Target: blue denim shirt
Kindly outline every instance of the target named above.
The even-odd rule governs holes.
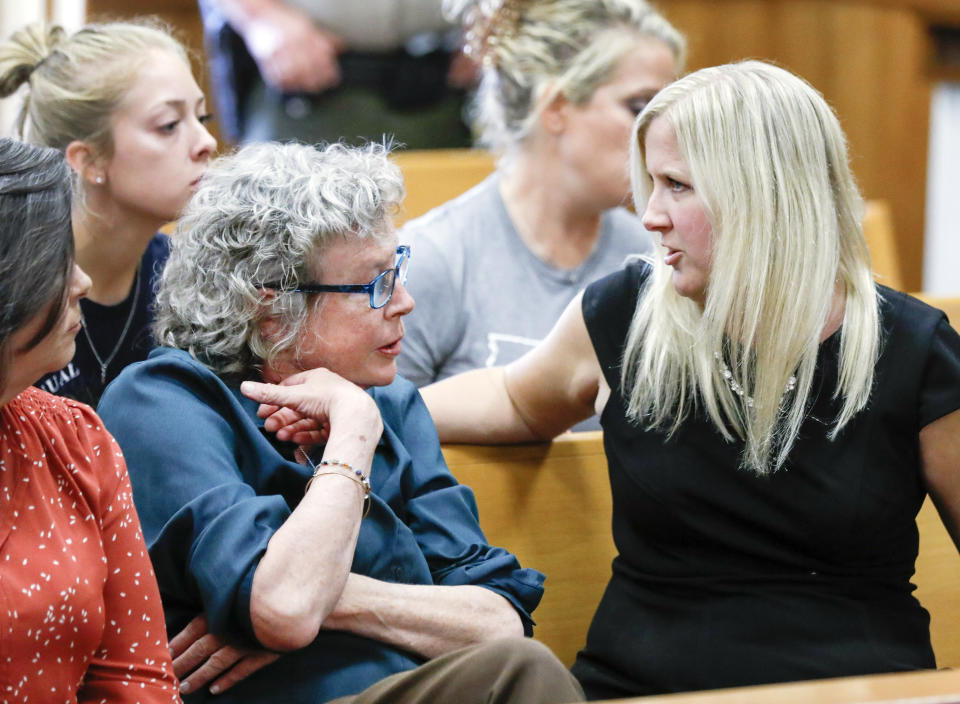
[[[175,635],[198,611],[205,610],[212,632],[229,635],[255,646],[249,604],[254,571],[271,537],[298,504],[311,471],[291,459],[293,447],[268,434],[256,414],[257,405],[181,350],[159,347],[143,362],[129,366],[103,395],[98,411],[124,451],[134,489],[134,497],[163,598],[168,634]],[[516,608],[529,635],[532,631],[531,613],[542,596],[543,574],[521,567],[511,552],[488,545],[480,528],[473,491],[456,482],[444,463],[434,425],[415,387],[400,377],[390,385],[369,390],[383,417],[384,431],[370,471],[372,507],[361,527],[351,571],[385,581],[411,584],[478,585],[502,595]],[[361,691],[386,676],[418,666],[424,658],[378,641],[340,631],[322,631],[309,647],[290,653],[215,699],[219,702],[321,702]],[[187,700],[202,701],[207,695],[200,691]]]

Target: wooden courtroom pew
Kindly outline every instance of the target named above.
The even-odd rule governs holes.
[[[403,210],[393,218],[398,227],[404,222],[419,216],[465,192],[488,176],[495,168],[495,159],[488,151],[476,149],[450,149],[446,150],[403,150],[392,153],[391,157],[400,167],[403,173],[406,192]]]
[[[611,500],[601,431],[585,433],[569,433],[548,444],[498,446],[444,445],[444,455],[454,475],[476,492],[481,525],[492,544],[505,546],[518,556],[522,564],[543,571],[547,576],[544,599],[537,610],[535,636],[552,648],[561,660],[570,665],[585,641],[587,629],[611,572],[611,562],[615,554],[611,533]],[[940,667],[960,667],[960,559],[929,498],[919,512],[920,550],[916,566],[917,597],[931,614],[931,637]],[[955,313],[950,318],[956,327],[960,321],[960,297],[932,301]]]
[[[960,704],[960,670],[940,670],[851,677],[696,692],[622,699],[614,700],[620,704],[808,704],[815,702],[837,704]]]
[[[867,242],[876,279],[880,283],[897,290],[904,291],[906,287],[898,256],[892,215],[888,202],[875,200],[867,202],[863,225],[864,236]]]
[[[535,637],[548,645],[565,664],[571,665],[578,650],[584,645],[588,626],[611,573],[611,563],[615,554],[611,531],[611,499],[601,431],[569,433],[548,444],[500,446],[444,445],[444,455],[456,479],[472,487],[478,502],[481,526],[491,544],[503,546],[515,553],[523,566],[535,568],[547,575],[544,598],[534,615],[536,622]]]

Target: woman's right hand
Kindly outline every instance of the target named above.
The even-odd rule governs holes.
[[[359,387],[327,369],[319,368],[294,374],[275,384],[247,381],[241,383],[241,391],[247,397],[259,402],[258,416],[265,419],[265,429],[276,434],[278,439],[309,446],[322,442],[329,442],[341,432],[368,445],[371,450],[375,447],[383,428],[379,410],[371,397]]]
[[[226,638],[215,636],[209,632],[205,614],[201,613],[170,641],[169,646],[173,662],[174,672],[181,681],[180,692],[184,694],[196,691],[212,682],[209,689],[212,694],[219,694],[259,670],[277,660],[282,654],[266,650],[259,650],[233,645]]]

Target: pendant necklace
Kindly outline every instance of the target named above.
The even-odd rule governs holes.
[[[723,361],[719,353],[715,352],[714,355],[719,367],[721,374],[731,391],[743,398],[748,408],[754,407],[754,399],[750,396],[746,394],[742,386],[733,378],[733,374]],[[795,389],[797,380],[795,375],[791,375],[788,380],[783,392],[786,396]]]
[[[85,336],[91,351],[100,368],[101,374],[101,383],[105,384],[108,367],[119,351],[132,323],[138,301],[140,285],[140,265],[138,264],[134,281],[134,291],[132,304],[120,336],[112,350],[105,360],[101,358],[96,349],[92,339],[85,324],[82,327]]]

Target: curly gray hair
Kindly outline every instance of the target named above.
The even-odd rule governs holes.
[[[179,222],[157,296],[154,332],[159,344],[183,349],[223,378],[242,379],[254,377],[264,363],[296,345],[308,312],[309,298],[294,294],[267,294],[258,284],[268,281],[295,283],[310,280],[315,255],[336,237],[381,237],[391,231],[390,219],[405,195],[399,168],[388,160],[388,147],[376,143],[361,147],[266,143],[248,146],[213,163]],[[260,322],[268,316],[280,322],[284,333],[268,340],[260,332]]]

